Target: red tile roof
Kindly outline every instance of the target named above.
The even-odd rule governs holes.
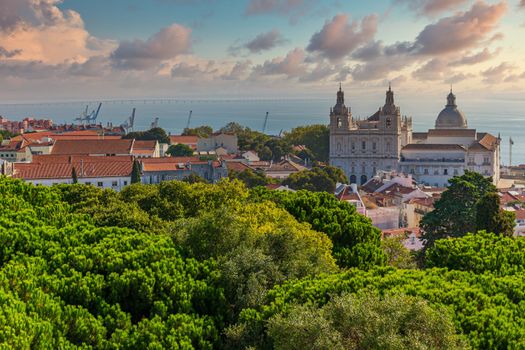
[[[228,170],[232,170],[237,172],[241,172],[247,169],[251,169],[252,168],[248,165],[242,162],[234,161],[228,161],[227,163],[226,161],[226,165],[228,169]]]
[[[122,155],[131,154],[131,152],[134,140],[130,139],[113,139],[109,140],[57,140],[52,150],[52,154],[57,155]]]
[[[187,145],[194,144],[196,145],[198,141],[198,136],[190,136],[176,135],[172,135],[168,138],[170,138],[170,142],[172,145],[179,144],[185,144]]]
[[[70,156],[36,156],[36,161],[29,163],[14,163],[15,172],[13,177],[29,180],[46,179],[60,179],[71,178],[72,172],[72,168],[75,167],[78,178],[116,177],[130,176],[132,171],[133,159],[131,156],[120,156],[108,157],[86,156],[80,157]]]

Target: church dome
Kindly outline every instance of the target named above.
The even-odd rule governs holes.
[[[447,98],[447,104],[445,108],[440,113],[437,118],[435,125],[435,129],[458,129],[467,128],[467,121],[465,115],[457,108],[455,95],[451,91]]]

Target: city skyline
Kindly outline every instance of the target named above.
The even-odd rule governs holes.
[[[172,96],[198,97],[207,96],[245,97],[262,96],[296,97],[301,95],[332,94],[337,83],[342,82],[350,95],[376,99],[378,93],[391,81],[395,90],[402,90],[406,100],[420,98],[422,88],[426,89],[422,101],[440,99],[452,83],[462,100],[483,98],[517,100],[524,93],[525,69],[525,46],[520,39],[525,31],[525,1],[453,0],[383,0],[368,4],[352,2],[311,0],[254,0],[221,2],[212,0],[89,1],[69,0],[0,0],[0,92],[4,101],[57,100],[61,99]]]

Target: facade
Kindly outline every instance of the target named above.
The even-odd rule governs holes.
[[[163,158],[145,158],[140,160],[142,173],[142,182],[148,184],[157,184],[163,181],[176,180],[182,180],[192,174],[196,174],[211,183],[214,183],[228,176],[228,169],[225,161],[209,160],[202,160],[197,157],[167,157]]]
[[[64,156],[42,155],[40,156],[35,156],[32,163],[15,163],[14,168],[13,177],[38,185],[69,184],[73,183],[72,172],[74,167],[77,174],[78,183],[96,186],[102,188],[110,188],[119,191],[131,182],[131,176],[133,160],[132,156],[117,156],[111,157],[89,156]]]
[[[455,96],[451,91],[447,98],[447,104],[436,119],[435,128],[423,133],[412,133],[412,118],[401,117],[400,110],[394,103],[394,94],[389,86],[384,106],[372,116],[364,120],[355,120],[352,116],[350,110],[344,103],[344,92],[340,89],[337,95],[337,102],[330,112],[330,164],[342,168],[352,183],[364,184],[380,170],[396,170],[411,175],[418,183],[438,187],[446,187],[450,178],[463,174],[466,170],[475,171],[483,175],[492,177],[496,185],[500,178],[500,138],[487,133],[478,132],[474,129],[469,129],[465,115],[458,109]]]
[[[0,159],[5,160],[9,162],[31,162],[32,158],[32,154],[28,143],[24,140],[18,141],[6,139],[0,143]]]
[[[238,153],[238,139],[235,134],[223,133],[215,133],[206,138],[199,138],[197,142],[197,152],[209,152],[214,151],[221,147],[225,149],[228,154],[234,154]]]
[[[345,105],[344,94],[341,87],[337,93],[337,103],[330,111],[330,165],[342,168],[351,183],[363,184],[375,175],[378,170],[396,170],[399,164],[401,148],[411,142],[412,132],[412,122],[410,118],[402,117],[399,109],[394,102],[394,94],[390,87],[386,94],[385,105],[370,117],[363,120],[354,119],[350,108]]]

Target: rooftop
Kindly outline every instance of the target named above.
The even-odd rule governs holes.
[[[134,140],[130,139],[111,139],[109,140],[57,140],[52,150],[52,154],[57,155],[122,155],[131,154]]]

